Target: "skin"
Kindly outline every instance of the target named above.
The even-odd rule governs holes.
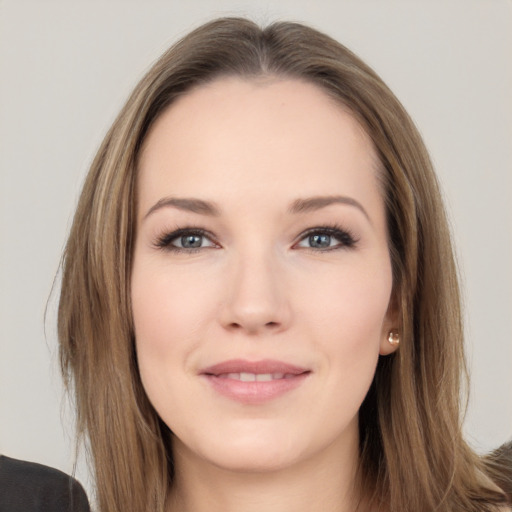
[[[358,459],[358,411],[373,378],[379,354],[386,355],[396,349],[387,342],[389,330],[396,327],[396,315],[390,306],[392,280],[383,200],[378,182],[378,163],[371,142],[355,119],[316,86],[295,80],[223,78],[188,92],[159,117],[146,139],[139,162],[137,230],[131,288],[137,352],[142,381],[150,401],[171,430],[176,472],[172,495],[177,510],[262,511],[352,511],[357,497],[351,493]],[[237,357],[247,360],[275,359],[309,369],[309,375],[296,389],[259,404],[240,403],[218,393],[200,374],[202,368]],[[197,250],[169,250],[170,232],[191,227],[207,231]],[[308,230],[334,224],[342,227],[353,238],[327,238],[329,248],[312,246]],[[216,203],[218,216],[189,211],[163,202],[168,198],[195,198]],[[350,200],[293,213],[288,210],[298,198],[337,195]],[[180,237],[170,242],[180,246]]]

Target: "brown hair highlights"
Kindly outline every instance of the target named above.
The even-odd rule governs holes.
[[[460,386],[464,369],[462,323],[455,262],[439,189],[426,149],[410,117],[379,77],[355,55],[331,38],[301,24],[276,23],[264,29],[245,19],[225,18],[201,26],[168,50],[154,65],[137,86],[102,143],[85,182],[65,251],[58,323],[62,369],[67,385],[73,388],[76,399],[78,434],[88,439],[95,472],[100,511],[163,511],[172,480],[173,464],[167,427],[162,423],[146,397],[138,374],[130,303],[130,271],[136,207],[135,187],[138,155],[146,135],[157,117],[181,94],[221,76],[233,75],[251,78],[266,76],[293,78],[316,84],[354,114],[371,138],[381,161],[381,176],[387,210],[390,249],[394,278],[394,298],[400,313],[402,343],[398,353],[380,360],[374,380],[360,411],[361,489],[376,505],[391,511],[489,511],[505,497],[485,474],[485,466],[463,441],[461,433]]]

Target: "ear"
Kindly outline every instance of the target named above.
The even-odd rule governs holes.
[[[383,322],[381,335],[379,355],[386,356],[391,354],[398,350],[401,332],[399,318],[399,301],[394,293],[389,303],[387,312]]]

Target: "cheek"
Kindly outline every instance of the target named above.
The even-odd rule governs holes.
[[[355,266],[345,272],[342,268],[334,270],[327,275],[318,276],[308,295],[302,295],[302,304],[298,305],[299,315],[303,320],[302,325],[309,339],[314,340],[317,351],[323,358],[322,363],[328,377],[332,389],[336,390],[337,400],[351,403],[346,406],[351,410],[359,407],[372,381],[378,359],[380,348],[387,324],[387,314],[392,285],[391,269],[386,265],[380,264],[359,269]]]
[[[326,378],[325,389],[331,389],[330,393],[317,393],[320,409],[329,411],[333,430],[344,424],[356,416],[372,382],[379,356],[391,288],[391,278],[383,268],[382,271],[368,274],[354,272],[346,275],[333,276],[323,282],[324,293],[312,293],[308,301],[309,306],[304,308],[303,316],[310,320],[302,325],[309,330],[308,337],[315,342],[317,353],[321,355],[321,367]]]
[[[143,345],[151,345],[155,350],[163,351],[181,344],[180,339],[185,341],[194,337],[194,333],[206,319],[210,315],[211,303],[209,299],[210,291],[204,284],[208,282],[198,278],[191,280],[189,275],[185,272],[174,272],[170,270],[153,271],[149,268],[145,269],[134,268],[131,290],[132,306],[137,342]]]
[[[297,294],[298,300],[297,308],[299,312],[298,317],[308,318],[310,324],[318,329],[318,333],[324,333],[324,336],[319,336],[319,340],[340,340],[338,345],[356,349],[362,345],[370,343],[376,348],[379,344],[388,308],[392,285],[391,271],[390,266],[377,261],[375,265],[355,266],[357,265],[329,269],[324,274],[318,274],[308,287],[308,293]]]
[[[167,395],[177,389],[183,389],[183,382],[176,381],[184,376],[180,371],[189,359],[189,355],[195,350],[199,339],[198,333],[213,315],[212,291],[204,285],[204,280],[191,278],[186,272],[176,272],[135,265],[132,277],[131,294],[137,356],[142,382],[153,405],[159,410],[159,402],[166,398],[159,395]],[[202,285],[199,293],[198,285]]]

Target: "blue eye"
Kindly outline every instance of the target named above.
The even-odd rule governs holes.
[[[202,246],[204,238],[202,235],[192,234],[184,235],[175,239],[173,245],[183,248],[198,248]]]
[[[354,247],[357,241],[348,231],[338,227],[319,227],[308,230],[302,237],[297,246],[300,247],[322,251]]]
[[[181,229],[165,234],[158,239],[155,245],[159,248],[179,252],[193,252],[204,248],[215,247],[216,245],[202,230],[194,229]]]
[[[308,237],[308,242],[311,248],[319,248],[323,249],[331,246],[332,239],[331,235],[325,234],[313,234]]]

